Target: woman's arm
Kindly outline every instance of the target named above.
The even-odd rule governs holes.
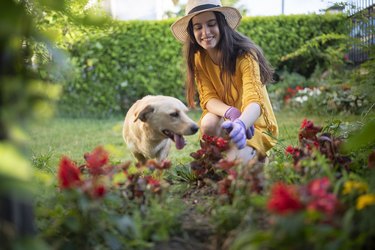
[[[215,114],[221,117],[224,117],[225,112],[231,107],[227,105],[218,99],[214,98],[213,98],[209,100],[206,105],[206,109],[211,113]]]

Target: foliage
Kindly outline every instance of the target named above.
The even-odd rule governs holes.
[[[372,45],[369,54],[369,59],[354,70],[351,81],[353,84],[353,86],[356,86],[357,92],[362,93],[373,93],[375,90],[374,78],[375,76],[375,45]],[[366,98],[372,106],[375,102],[375,99],[374,95],[370,94],[366,94]]]
[[[170,32],[170,26],[174,19],[159,21],[141,21],[111,22],[109,27],[99,28],[92,32],[79,37],[73,43],[69,42],[68,51],[72,57],[71,61],[74,66],[74,70],[64,81],[64,94],[60,103],[60,112],[67,115],[80,116],[106,117],[124,113],[134,101],[148,94],[161,94],[174,96],[182,100],[184,99],[184,77],[183,62],[180,43],[174,39]],[[285,64],[280,61],[281,57],[300,47],[307,41],[319,35],[332,33],[332,29],[340,35],[345,31],[340,25],[345,19],[339,15],[303,15],[295,16],[243,18],[238,30],[247,35],[263,48],[267,57],[276,68],[283,68]],[[297,65],[288,64],[289,70]]]
[[[178,228],[177,216],[180,210],[180,206],[164,196],[163,192],[167,184],[161,179],[162,171],[170,167],[170,162],[166,161],[159,163],[150,160],[144,165],[137,164],[133,167],[127,162],[117,165],[111,165],[108,152],[101,147],[97,147],[92,152],[84,154],[85,162],[81,167],[64,155],[61,159],[57,175],[59,190],[47,197],[40,197],[38,203],[38,225],[43,237],[49,245],[56,246],[60,249],[89,249],[94,247],[114,249],[141,249],[152,246],[152,242],[167,240],[172,232]],[[172,206],[167,210],[167,206]]]
[[[280,81],[274,84],[269,87],[270,96],[273,105],[276,110],[297,109],[307,114],[316,114],[320,115],[335,114],[364,114],[372,111],[374,101],[370,92],[373,87],[372,81],[366,79],[370,79],[367,74],[371,75],[372,69],[368,68],[372,61],[370,61],[354,69],[349,65],[337,64],[336,67],[329,67],[329,70],[322,71],[319,66],[312,76],[307,79],[297,73],[290,73],[283,71],[280,76]],[[363,79],[363,84],[361,84],[359,79]],[[358,78],[361,74],[363,78]]]
[[[282,57],[294,52],[300,48],[302,49],[305,45],[305,44],[314,39],[319,39],[319,37],[340,36],[345,33],[345,17],[341,15],[329,15],[331,14],[319,15],[314,14],[310,15],[295,15],[268,17],[244,17],[238,30],[253,39],[264,51],[271,64],[275,66],[276,69],[282,69],[286,66],[288,66],[288,72],[301,67],[300,61],[296,61],[288,65],[282,61]],[[317,63],[320,55],[313,54],[314,62],[313,64]],[[314,70],[314,66],[309,73],[304,76],[307,76]],[[301,64],[305,66],[305,61]]]
[[[198,180],[203,180],[206,178],[217,180],[220,180],[222,177],[218,170],[227,170],[235,164],[234,162],[230,162],[224,159],[224,152],[229,149],[229,143],[226,139],[219,137],[213,136],[203,135],[200,144],[201,148],[197,151],[191,154],[191,156],[194,160],[190,164],[191,169],[193,173],[194,173]]]
[[[165,169],[165,165],[151,161],[143,166],[137,165],[133,166],[127,162],[115,164],[109,162],[107,156],[100,147],[85,155],[85,162],[80,165],[71,161],[80,171],[73,170],[72,187],[54,192],[55,182],[42,186],[43,190],[50,190],[40,196],[37,203],[38,225],[41,232],[40,237],[50,245],[61,244],[67,246],[73,243],[82,247],[96,244],[98,248],[116,248],[125,246],[131,249],[146,249],[161,241],[174,242],[176,236],[181,242],[184,236],[194,241],[192,234],[198,234],[210,244],[203,225],[194,225],[188,230],[182,224],[181,217],[192,223],[194,210],[198,210],[213,224],[218,246],[223,248],[244,249],[251,247],[258,249],[262,247],[288,249],[292,247],[303,248],[310,246],[314,248],[335,245],[339,249],[348,246],[355,248],[365,248],[371,244],[374,233],[372,229],[374,221],[369,219],[374,206],[373,196],[374,192],[373,173],[374,164],[373,141],[370,136],[373,129],[371,123],[363,128],[336,121],[324,126],[317,126],[308,120],[303,120],[298,135],[298,145],[288,147],[281,144],[272,153],[268,162],[260,162],[254,161],[250,164],[241,166],[233,162],[225,162],[225,146],[227,142],[224,138],[204,136],[198,145],[200,149],[192,153],[191,164],[186,166],[174,166],[170,169]],[[348,143],[353,143],[360,146],[341,151],[343,144],[350,134]],[[154,189],[152,185],[146,185],[149,176],[163,184]],[[100,162],[107,162],[102,168],[108,172],[99,171],[100,175],[94,175],[100,169],[94,168]],[[204,197],[194,197],[192,201],[186,201],[187,196],[204,192]],[[98,192],[104,196],[97,197],[95,191],[102,183],[106,192]],[[201,175],[194,174],[193,167],[203,171]],[[83,230],[79,229],[84,225],[93,225]],[[354,141],[350,141],[356,134],[360,136]],[[365,141],[361,132],[368,133]],[[279,196],[272,196],[274,188]],[[49,157],[40,155],[40,161]],[[294,199],[294,206],[291,207],[290,199]],[[100,160],[91,159],[96,154]],[[346,157],[350,157],[351,162],[345,161]],[[61,211],[73,211],[65,214]],[[59,239],[71,239],[63,242]],[[81,239],[90,239],[90,243]]]
[[[284,160],[282,173],[275,173],[275,164],[266,165],[265,178],[258,176],[249,181],[240,173],[231,186],[232,199],[230,203],[226,205],[221,202],[218,206],[214,207],[213,212],[231,219],[230,214],[242,216],[235,219],[235,224],[221,223],[217,224],[219,230],[229,236],[223,244],[230,245],[230,249],[306,249],[350,249],[355,248],[368,249],[373,242],[375,234],[371,228],[375,220],[364,217],[375,210],[373,171],[374,153],[370,153],[369,161],[362,164],[361,169],[354,167],[354,158],[349,166],[347,160],[342,162],[338,159],[347,159],[338,152],[332,152],[338,145],[337,140],[341,141],[335,134],[333,130],[316,126],[310,121],[304,120],[301,125],[299,136],[300,145],[296,147],[286,147],[286,154],[293,157]],[[241,189],[244,185],[248,187],[255,183],[260,183],[262,188],[257,191],[253,189]],[[252,163],[247,169],[256,169],[257,164]],[[258,194],[266,195],[267,200],[259,199]],[[365,143],[367,149],[373,150],[373,144],[369,145]],[[214,215],[215,220],[224,221],[224,219]],[[330,140],[327,141],[327,133],[331,133]],[[325,143],[330,142],[329,148]],[[243,185],[235,184],[243,182]],[[281,159],[276,159],[279,163]]]
[[[328,33],[330,34],[325,34],[315,37],[308,41],[304,44],[298,49],[282,57],[281,61],[287,64],[292,61],[294,66],[293,69],[294,72],[298,72],[307,76],[313,73],[314,69],[318,66],[325,69],[329,69],[334,71],[338,65],[343,64],[343,58],[344,54],[347,50],[348,38],[346,35],[342,34]]]
[[[0,235],[1,247],[7,249],[17,248],[21,249],[26,248],[45,249],[45,244],[35,236],[34,216],[32,204],[33,189],[32,184],[33,171],[31,165],[26,156],[25,142],[28,138],[24,128],[29,122],[50,117],[54,111],[54,106],[60,92],[60,87],[54,83],[40,77],[32,62],[33,48],[36,43],[49,41],[35,28],[34,18],[25,5],[30,1],[18,1],[6,0],[0,3],[1,28],[0,43],[0,159],[0,205],[1,209],[0,218]],[[54,51],[47,43],[48,48]]]

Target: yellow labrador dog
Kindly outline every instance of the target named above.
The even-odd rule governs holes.
[[[173,141],[178,149],[182,149],[185,145],[184,135],[193,135],[198,131],[199,127],[186,113],[188,109],[181,101],[173,97],[160,95],[154,96],[148,95],[137,101],[133,104],[126,114],[123,126],[123,138],[129,149],[138,161],[143,162],[149,159],[156,159],[160,161],[167,158]]]

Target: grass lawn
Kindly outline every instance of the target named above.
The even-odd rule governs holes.
[[[82,119],[60,118],[54,118],[42,123],[34,124],[30,125],[28,132],[30,136],[29,146],[30,150],[30,156],[34,166],[41,168],[46,168],[54,172],[62,155],[66,155],[79,163],[84,163],[83,154],[91,151],[97,146],[102,145],[110,152],[111,160],[117,162],[122,162],[128,160],[133,160],[132,156],[127,150],[122,138],[122,127],[123,117],[107,119]],[[334,118],[327,116],[306,116],[297,112],[280,112],[275,114],[278,121],[280,133],[279,139],[282,145],[297,145],[297,135],[301,121],[305,118],[312,120],[318,125],[327,125]],[[169,157],[174,165],[186,164],[192,160],[189,154],[197,150],[199,146],[198,135],[186,137],[187,145],[182,151],[177,151],[173,146]],[[335,116],[335,120],[339,119],[344,122],[348,122],[358,120],[358,116],[349,116],[341,117]],[[200,113],[196,111],[189,114],[194,120],[198,120]]]

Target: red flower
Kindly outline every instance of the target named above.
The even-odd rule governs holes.
[[[155,179],[151,176],[146,176],[145,179],[147,183],[147,187],[153,192],[155,193],[159,193],[161,190],[161,185],[159,180]]]
[[[268,202],[267,206],[269,210],[270,211],[279,214],[283,215],[288,213],[297,211],[301,209],[303,207],[299,199],[298,199],[296,190],[293,186],[289,186],[283,183],[275,183],[271,189],[271,196]]]
[[[294,147],[290,145],[285,149],[285,153],[288,154],[289,154],[293,156],[299,152],[299,149],[298,148],[294,148]]]
[[[109,162],[109,156],[108,152],[103,149],[103,147],[99,146],[92,151],[92,153],[86,153],[84,157],[85,157],[90,173],[94,175],[98,175],[103,173],[103,171],[102,167]]]
[[[304,129],[314,124],[310,121],[306,119],[304,119],[301,124],[301,127],[299,128]]]
[[[102,197],[106,194],[106,190],[104,186],[102,185],[98,185],[100,186],[96,186],[93,191],[93,196],[94,198],[98,198]]]
[[[216,139],[216,145],[219,149],[224,150],[226,150],[228,147],[228,141],[220,137]]]
[[[75,164],[75,163],[71,161],[68,157],[64,156],[63,156],[61,160],[60,159],[58,174],[59,184],[61,189],[67,189],[75,187],[80,185],[81,181],[80,176],[80,172],[78,168]]]
[[[304,88],[300,86],[296,86],[295,90],[298,92],[299,90],[303,90]]]
[[[147,184],[148,184],[152,186],[158,186],[160,185],[160,181],[150,176],[145,176],[145,178],[147,182]]]
[[[202,138],[205,142],[210,143],[213,141],[213,137],[206,134],[203,134]]]
[[[299,149],[300,148],[289,146],[285,149],[285,151],[286,155],[290,154],[296,162],[298,160],[301,155],[301,153]]]
[[[287,90],[287,92],[292,94],[293,96],[296,92],[293,88],[289,87],[288,87]]]

